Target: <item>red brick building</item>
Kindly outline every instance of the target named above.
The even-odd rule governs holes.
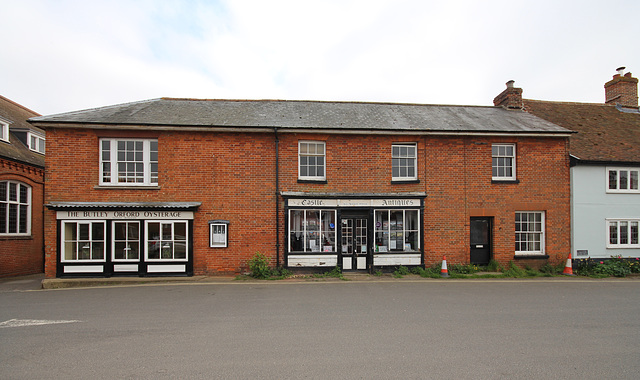
[[[247,271],[247,261],[258,252],[266,255],[273,263],[291,268],[332,268],[338,266],[345,270],[370,270],[401,265],[433,265],[446,255],[449,263],[515,262],[533,266],[564,261],[570,250],[568,130],[518,110],[496,107],[450,106],[341,102],[193,100],[165,98],[30,119],[33,125],[46,129],[48,142],[45,209],[46,269],[47,277],[82,275],[228,274]]]
[[[41,273],[43,269],[43,222],[44,184],[44,150],[45,136],[43,131],[27,123],[27,119],[39,114],[0,95],[0,277]]]

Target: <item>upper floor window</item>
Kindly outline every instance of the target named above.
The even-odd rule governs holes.
[[[417,161],[416,152],[416,144],[408,144],[392,144],[392,180],[413,180],[417,179],[416,172]]]
[[[306,180],[326,180],[325,167],[325,142],[313,141],[299,141],[299,179]]]
[[[544,212],[538,211],[533,212],[529,211],[525,212],[515,212],[515,251],[516,255],[529,255],[544,254],[545,230],[545,216]]]
[[[640,169],[634,168],[607,168],[607,174],[608,181],[607,192],[640,192],[639,185],[639,175]]]
[[[0,140],[7,142],[9,142],[9,124],[0,120]]]
[[[0,184],[0,235],[26,235],[30,234],[30,222],[31,192],[31,188],[23,183],[11,181],[2,181]]]
[[[515,144],[492,144],[492,180],[516,180],[515,151]]]
[[[154,139],[101,139],[100,142],[100,185],[122,185],[126,186],[149,185],[158,185],[158,141]]]
[[[639,220],[607,220],[607,248],[636,248],[640,247],[639,238]]]
[[[43,154],[45,153],[45,138],[39,135],[29,132],[28,137],[30,150]]]

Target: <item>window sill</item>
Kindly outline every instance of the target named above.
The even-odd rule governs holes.
[[[393,180],[392,179],[391,184],[416,184],[420,183],[420,180],[418,179],[415,179],[411,180]]]
[[[103,190],[107,190],[116,189],[120,190],[125,189],[131,190],[135,189],[140,190],[160,190],[161,188],[160,186],[154,185],[144,185],[140,186],[124,185],[98,185],[93,187],[95,188],[93,189]]]
[[[493,184],[518,184],[521,182],[517,179],[508,179],[502,180],[492,179],[491,182]]]
[[[519,255],[517,254],[513,256],[515,260],[528,259],[548,259],[549,257],[550,256],[542,254],[528,255]]]
[[[15,234],[17,235],[6,234],[2,234],[4,235],[0,235],[0,240],[33,240],[33,236],[31,235],[21,235]]]
[[[309,183],[322,184],[326,184],[328,183],[326,179],[313,180],[311,179],[298,179],[297,182],[300,183]]]

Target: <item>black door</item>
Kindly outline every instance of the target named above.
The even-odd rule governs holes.
[[[362,270],[366,269],[367,257],[368,252],[367,237],[368,224],[366,218],[354,217],[343,217],[341,220],[341,240],[342,266],[343,270]]]
[[[473,264],[484,265],[488,264],[491,259],[491,242],[492,218],[482,217],[475,217],[470,219],[470,263]]]

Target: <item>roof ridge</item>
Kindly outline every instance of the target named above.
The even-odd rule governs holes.
[[[1,98],[6,101],[29,112],[30,112],[39,116],[43,116],[41,114],[30,109],[12,100],[1,95],[0,94],[0,98]]]
[[[553,101],[549,100],[529,99],[523,99],[523,103],[525,101],[530,101],[546,103],[554,103],[567,104],[586,105],[601,106],[610,107],[614,107],[616,106],[612,104],[600,103],[581,102],[565,101]]]
[[[128,102],[106,106],[102,106],[89,108],[80,110],[65,112],[54,114],[42,116],[42,115],[28,119],[28,121],[31,120],[37,121],[42,118],[46,118],[63,116],[79,114],[91,111],[101,110],[131,105],[135,104],[148,103],[161,100],[163,98],[153,98],[155,99],[150,99],[138,101]]]

